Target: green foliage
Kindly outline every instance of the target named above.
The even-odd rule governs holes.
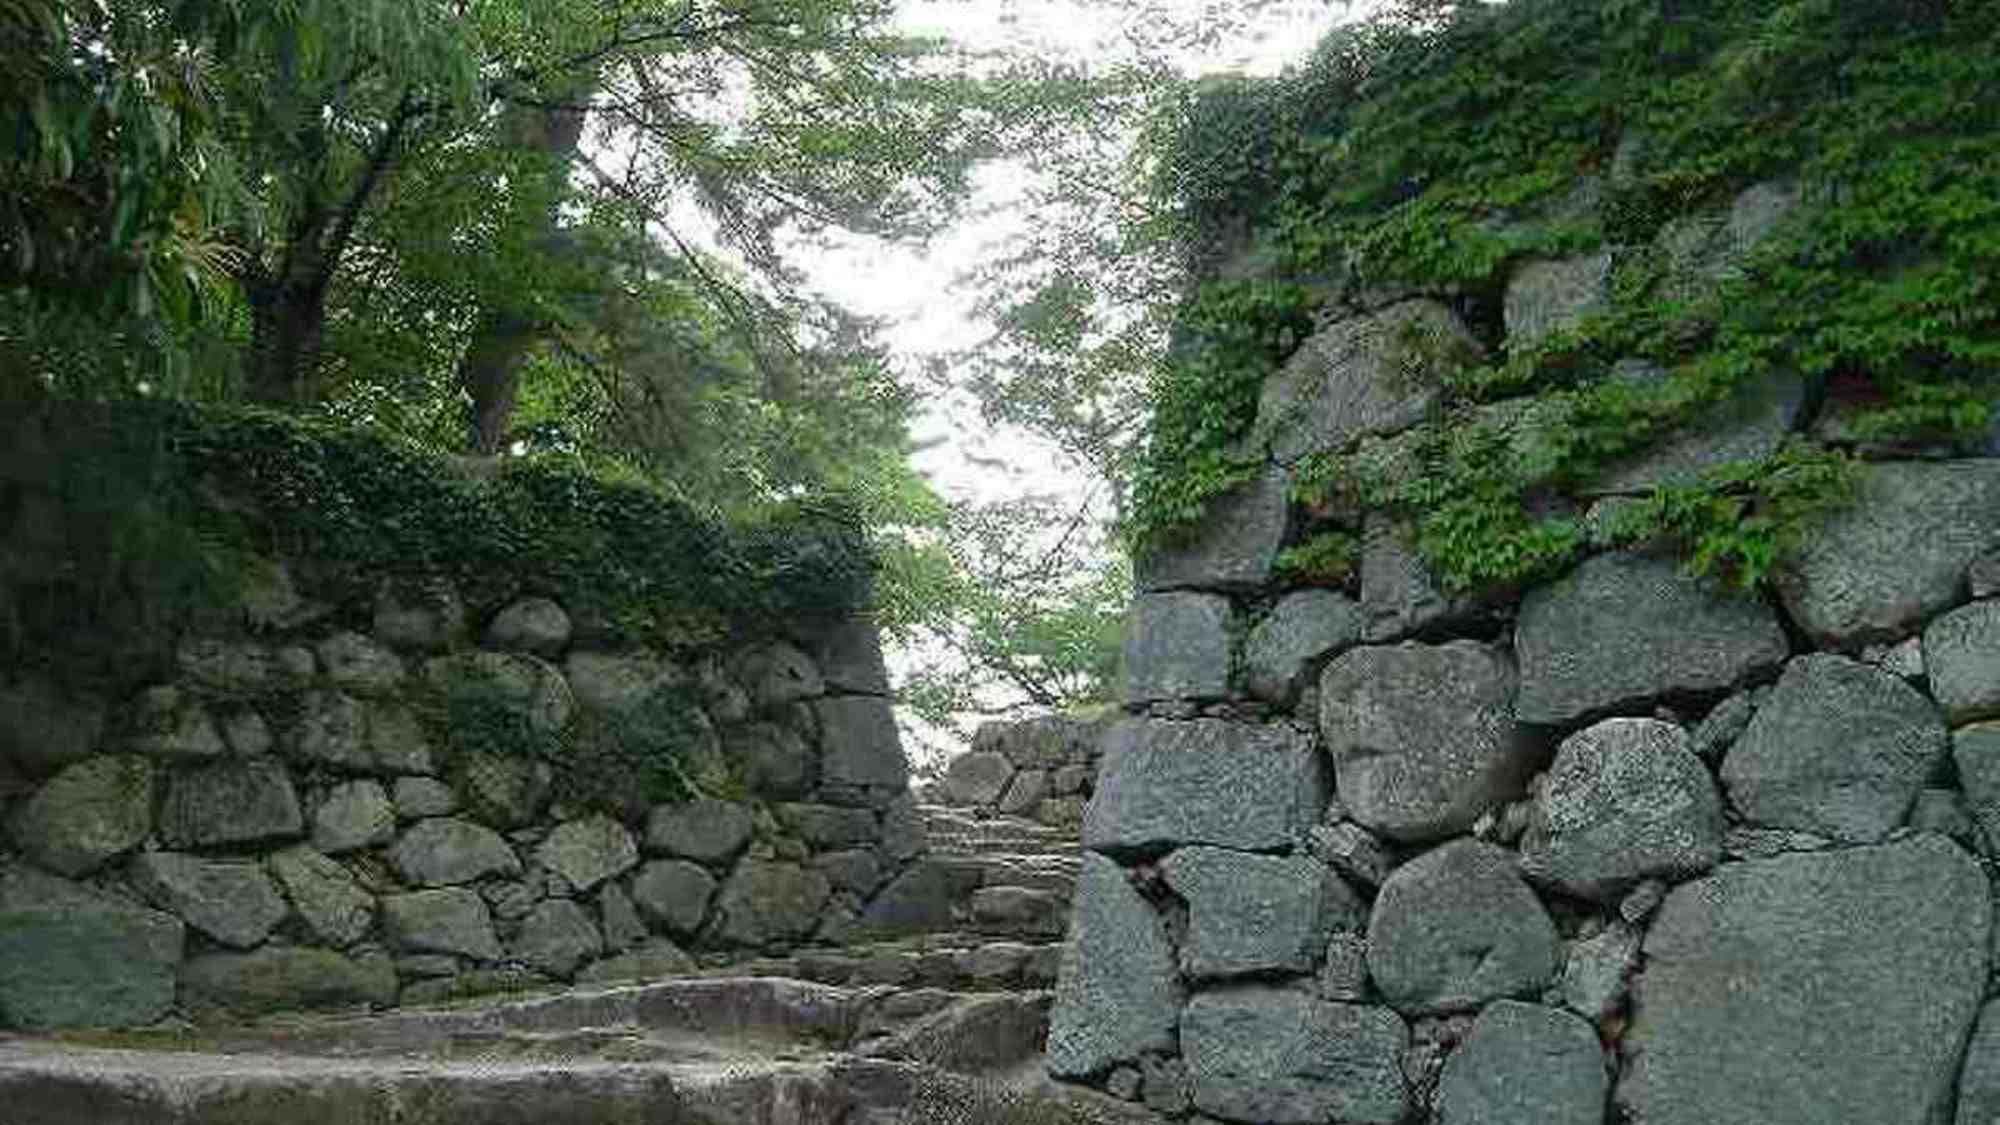
[[[1280,551],[1273,563],[1274,571],[1289,582],[1302,585],[1343,586],[1352,577],[1358,558],[1358,543],[1354,534],[1338,531],[1322,531],[1301,543]]]

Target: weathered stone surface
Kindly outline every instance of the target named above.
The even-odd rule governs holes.
[[[724,756],[742,769],[746,784],[754,792],[778,801],[804,796],[818,780],[818,756],[813,747],[795,732],[777,723],[757,722],[730,729],[723,737]]]
[[[1370,973],[1386,1002],[1409,1015],[1474,1009],[1489,1000],[1538,991],[1553,978],[1556,932],[1547,911],[1516,873],[1513,853],[1482,842],[1463,840],[1444,845],[1400,867],[1383,885],[1374,905],[1368,929]]]
[[[952,803],[970,807],[990,805],[1000,797],[1013,777],[1016,767],[1003,755],[996,752],[975,750],[956,757],[948,764],[943,782],[945,793]]]
[[[1746,823],[1814,832],[1849,841],[1876,842],[1902,824],[1920,789],[1948,751],[1948,737],[1934,705],[1906,683],[1871,666],[1830,654],[1814,654],[1794,659],[1722,764],[1721,775],[1732,804]]]
[[[1908,826],[1915,831],[1937,833],[1948,837],[1970,848],[1979,849],[1981,833],[1965,805],[1960,790],[1941,787],[1927,787],[1918,794],[1907,819]]]
[[[344,632],[320,642],[315,651],[328,679],[337,690],[358,695],[384,695],[394,690],[401,682],[405,674],[403,662],[393,651],[358,633]]]
[[[1035,936],[1055,937],[1063,933],[1068,897],[1053,891],[1014,885],[984,886],[973,891],[966,901],[972,918],[985,933],[1001,932]]]
[[[1364,929],[1367,909],[1360,899],[1330,868],[1308,856],[1270,857],[1206,847],[1178,849],[1159,864],[1170,888],[1188,903],[1188,931],[1181,944],[1180,961],[1183,973],[1190,978],[1213,978],[1268,972],[1309,973],[1314,969],[1333,931]]]
[[[1029,815],[1050,793],[1050,772],[1038,769],[1026,769],[1016,772],[996,806],[1001,813],[1014,816]]]
[[[485,901],[475,892],[462,888],[448,888],[385,896],[380,900],[386,938],[401,952],[454,954],[487,961],[500,959],[502,953]]]
[[[1749,255],[1803,201],[1800,186],[1796,181],[1768,181],[1748,186],[1734,198],[1728,211],[1689,216],[1666,223],[1655,239],[1655,246],[1666,252],[1671,272],[1664,295],[1683,299],[1709,292],[1719,283],[1739,278]]]
[[[272,760],[229,761],[172,773],[160,811],[159,830],[162,841],[172,848],[195,848],[298,839],[305,832],[303,819],[292,781],[282,765]]]
[[[1138,589],[1148,592],[1188,589],[1246,591],[1260,588],[1270,577],[1272,565],[1287,533],[1290,504],[1288,474],[1274,469],[1207,502],[1196,525],[1174,545],[1149,551],[1135,561]]]
[[[1528,877],[1578,897],[1601,900],[1616,895],[1651,876],[1683,878],[1707,871],[1720,859],[1723,818],[1720,798],[1709,772],[1693,754],[1686,732],[1673,724],[1651,719],[1610,719],[1564,740],[1537,800],[1539,815],[1523,846],[1522,869]]]
[[[127,745],[133,751],[153,758],[196,761],[219,758],[227,748],[221,733],[207,709],[175,687],[157,686],[141,692],[134,705],[134,731]]]
[[[1714,707],[1690,735],[1691,747],[1698,756],[1709,762],[1718,761],[1747,727],[1755,712],[1751,692],[1744,691],[1733,694]]]
[[[537,819],[547,801],[554,773],[547,762],[513,753],[474,751],[459,755],[452,768],[452,783],[461,797],[467,813],[502,829],[524,828]]]
[[[220,725],[223,737],[229,751],[239,757],[252,757],[267,753],[274,747],[275,739],[267,722],[256,711],[242,710],[227,714]]]
[[[1173,1053],[1183,996],[1172,946],[1159,916],[1112,861],[1087,852],[1082,858],[1068,942],[1064,945],[1054,1004],[1050,1017],[1045,1063],[1048,1073],[1059,1078],[1080,1078],[1103,1073],[1115,1065],[1134,1061],[1151,1052]]]
[[[1358,1125],[1397,1125],[1407,1112],[1407,1094],[1397,1062],[1409,1036],[1402,1020],[1388,1009],[1324,1002],[1300,992],[1259,985],[1198,994],[1188,1005],[1180,1020],[1180,1034],[1197,1108],[1214,1116],[1266,1125],[1314,1125],[1331,1120]]]
[[[174,999],[176,971],[183,952],[184,925],[172,916],[99,894],[84,887],[30,870],[0,873],[0,1026],[32,1031],[92,1027],[129,1027],[150,1024],[165,1015]]]
[[[1595,936],[1572,944],[1557,986],[1557,994],[1564,1005],[1592,1021],[1615,1013],[1624,1002],[1627,978],[1637,963],[1642,941],[1641,931],[1628,924],[1615,923]]]
[[[816,852],[870,845],[877,841],[880,831],[876,815],[867,809],[815,804],[792,803],[778,806],[777,811],[781,822]]]
[[[522,869],[518,856],[496,832],[481,825],[457,818],[437,818],[421,821],[404,832],[392,848],[391,859],[406,881],[419,886],[445,886],[468,883],[492,875],[519,875]]]
[[[415,713],[406,705],[391,701],[377,701],[368,708],[368,748],[375,767],[384,773],[429,774],[434,772],[431,746]]]
[[[430,659],[425,666],[425,677],[445,699],[449,708],[470,718],[483,712],[504,716],[511,721],[510,726],[538,752],[552,755],[562,747],[561,736],[572,720],[578,704],[564,676],[553,666],[540,658],[524,654],[479,651]]]
[[[1158,700],[1223,698],[1228,692],[1230,606],[1226,597],[1201,593],[1173,592],[1139,595],[1127,612],[1123,640],[1124,699],[1134,704]]]
[[[1320,998],[1333,1001],[1357,1003],[1367,1000],[1370,986],[1366,960],[1367,950],[1366,937],[1361,933],[1337,932],[1330,937],[1314,984]]]
[[[1612,257],[1608,250],[1564,259],[1528,261],[1516,269],[1509,278],[1502,305],[1509,351],[1517,353],[1529,348],[1553,332],[1574,327],[1585,314],[1605,307],[1609,303]]]
[[[563,665],[563,672],[578,707],[585,711],[605,715],[627,715],[677,697],[684,686],[684,674],[675,666],[651,654],[580,651],[568,654]]]
[[[823,695],[827,689],[823,675],[813,660],[796,646],[779,642],[758,647],[742,653],[733,663],[732,671],[757,707],[768,709]]]
[[[1589,487],[1592,494],[1643,494],[1662,486],[1693,484],[1703,471],[1726,462],[1758,459],[1776,452],[1792,431],[1806,397],[1803,381],[1796,376],[1774,375],[1749,382],[1733,396],[1701,412],[1687,424],[1667,434],[1636,455],[1609,466]]]
[[[1360,544],[1360,593],[1361,639],[1369,644],[1405,638],[1438,624],[1464,621],[1474,615],[1477,606],[1467,600],[1447,597],[1413,542],[1414,530],[1408,523],[1371,511],[1364,520]]]
[[[1904,463],[1863,466],[1853,501],[1806,534],[1777,581],[1787,607],[1796,623],[1820,644],[1855,651],[1868,642],[1897,640],[1961,598],[1970,564],[2000,541],[2000,459],[1932,464]]]
[[[572,626],[569,616],[560,605],[549,599],[532,597],[512,603],[501,611],[489,625],[486,634],[486,644],[496,648],[529,652],[548,659],[560,654],[570,641]]]
[[[368,711],[356,700],[339,692],[313,691],[305,697],[303,714],[290,739],[290,751],[296,759],[349,771],[364,772],[374,768],[373,756],[368,745]]]
[[[152,830],[153,767],[142,758],[127,756],[101,756],[73,763],[43,785],[12,818],[10,835],[21,851],[40,866],[64,875],[81,877],[140,844]]]
[[[958,905],[982,883],[984,871],[977,863],[928,856],[911,864],[888,883],[870,902],[862,918],[862,926],[869,931],[890,934],[927,932],[949,928],[953,923]]]
[[[1958,1100],[1954,1125],[1989,1125],[2000,1120],[2000,1001],[1993,1001],[1986,1004],[1979,1014],[1975,1031],[1967,1047],[1958,1087]]]
[[[680,804],[655,806],[648,816],[645,843],[647,853],[678,856],[704,863],[717,864],[731,859],[746,846],[752,834],[753,818],[747,806],[712,798],[697,798]]]
[[[1334,765],[1341,798],[1353,819],[1371,830],[1396,839],[1414,841],[1444,837],[1469,828],[1488,807],[1519,796],[1533,749],[1522,741],[1512,719],[1515,672],[1505,653],[1475,642],[1459,641],[1435,646],[1410,642],[1391,647],[1365,647],[1342,654],[1321,674],[1318,720]]]
[[[1931,692],[1944,710],[1946,718],[1953,725],[2000,715],[2000,600],[1975,603],[1950,612],[1932,621],[1923,634],[1923,647]]]
[[[1394,865],[1394,858],[1380,840],[1359,825],[1346,821],[1315,826],[1310,832],[1310,849],[1313,855],[1344,876],[1369,887],[1377,887],[1386,879]]]
[[[381,785],[374,780],[360,780],[335,786],[315,812],[312,833],[313,846],[323,852],[332,854],[388,844],[394,837],[396,825],[395,811]]]
[[[726,943],[743,946],[760,946],[770,942],[799,940],[812,933],[832,892],[824,873],[795,864],[747,860],[740,863],[722,888],[716,900],[717,936]]]
[[[536,860],[540,866],[562,877],[575,892],[584,893],[636,866],[638,862],[638,850],[630,835],[622,825],[608,816],[597,815],[557,826],[536,850]]]
[[[273,854],[266,861],[267,868],[283,890],[311,936],[320,943],[337,948],[348,947],[365,935],[373,923],[376,902],[338,862],[302,844]]]
[[[1601,1049],[1593,1026],[1576,1016],[1553,1008],[1502,1000],[1482,1010],[1470,1034],[1446,1062],[1438,1088],[1435,1117],[1439,1125],[1602,1125],[1607,1083]]]
[[[213,692],[236,695],[261,691],[271,686],[275,671],[269,649],[258,643],[191,637],[177,645],[175,655],[176,666],[186,678],[201,687]]]
[[[538,904],[522,923],[519,931],[509,944],[510,955],[540,971],[559,977],[571,977],[579,965],[602,955],[604,948],[603,936],[584,908],[570,899],[551,899]]]
[[[132,884],[153,905],[172,914],[222,944],[246,949],[262,942],[288,911],[274,884],[260,867],[250,862],[209,862],[181,853],[147,852],[135,857],[130,869]]]
[[[434,579],[404,585],[399,589],[387,584],[378,591],[372,621],[372,632],[381,642],[403,648],[434,651],[446,649],[466,634],[466,613],[462,599],[449,582]]]
[[[1522,722],[1558,725],[1610,710],[1639,706],[1681,692],[1725,690],[1777,665],[1789,655],[1788,642],[1771,608],[1754,599],[1723,594],[1702,581],[1682,575],[1673,560],[1617,552],[1590,558],[1564,579],[1530,592],[1523,602],[1514,637],[1521,682],[1515,712]]]
[[[1952,753],[1966,808],[1978,827],[1982,845],[1989,856],[2000,852],[2000,721],[1967,725],[1952,732]]]
[[[1353,600],[1338,592],[1314,589],[1293,593],[1280,600],[1271,613],[1252,629],[1245,640],[1242,665],[1244,685],[1251,695],[1271,702],[1286,703],[1295,695],[1310,664],[1354,646],[1360,638],[1361,612]]]
[[[688,935],[697,930],[707,916],[710,901],[717,885],[715,877],[699,865],[679,860],[660,860],[646,863],[631,881],[630,895],[641,914],[652,923],[679,935]]]
[[[618,883],[613,882],[604,884],[597,897],[599,921],[605,950],[613,953],[634,948],[647,938],[649,931],[634,902]]]
[[[458,798],[448,785],[434,778],[426,777],[398,777],[394,783],[392,797],[399,821],[410,821],[429,817],[448,816],[458,810]]]
[[[1328,785],[1324,760],[1306,736],[1288,727],[1242,724],[1208,719],[1186,722],[1135,720],[1120,721],[1107,732],[1096,794],[1084,818],[1083,845],[1112,855],[1155,853],[1181,845],[1206,844],[1246,851],[1268,851],[1302,846],[1326,801]]]
[[[199,1012],[222,1010],[242,1017],[292,1010],[362,1006],[383,1007],[396,1002],[398,983],[392,959],[384,957],[356,958],[317,948],[271,947],[248,953],[217,953],[191,959],[183,970],[183,986],[190,1006]]]
[[[889,702],[880,696],[855,695],[820,699],[812,705],[820,727],[822,748],[821,781],[829,786],[873,786],[899,790],[908,785],[908,766],[901,747],[900,737]]]
[[[1960,1051],[1984,993],[1991,910],[1986,880],[1971,859],[1943,838],[1925,835],[1890,844],[1735,864],[1671,892],[1645,940],[1646,969],[1635,981],[1636,1014],[1626,1039],[1627,1067],[1615,1094],[1630,1120],[1652,1125],[1807,1125],[1842,1120],[1930,1125],[1948,1116]]]
[[[691,975],[700,968],[693,958],[670,941],[656,938],[645,942],[633,950],[595,962],[585,967],[577,976],[578,983],[662,980]]]
[[[869,848],[820,853],[812,858],[812,864],[826,874],[835,893],[850,893],[864,899],[880,886],[883,874],[881,861],[876,852]]]
[[[861,617],[849,619],[825,631],[813,646],[813,656],[828,690],[843,693],[886,695],[891,694],[891,684],[881,644],[880,629],[872,619]]]
[[[1279,462],[1287,465],[1312,452],[1338,449],[1361,435],[1394,433],[1422,421],[1439,399],[1444,356],[1480,353],[1480,346],[1447,306],[1431,300],[1413,300],[1332,324],[1308,339],[1264,386],[1252,440]]]

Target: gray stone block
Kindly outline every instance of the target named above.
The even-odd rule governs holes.
[[[1367,909],[1361,900],[1329,867],[1308,856],[1270,857],[1205,847],[1175,850],[1159,865],[1169,887],[1188,904],[1188,929],[1179,950],[1182,972],[1192,980],[1274,972],[1305,974],[1313,972],[1334,930],[1358,931],[1365,926]]]
[[[1242,665],[1245,689],[1253,696],[1273,703],[1287,704],[1297,692],[1310,665],[1352,647],[1360,638],[1360,612],[1352,599],[1331,590],[1305,590],[1287,595],[1252,629],[1245,640]]]
[[[648,853],[678,856],[706,864],[720,864],[732,859],[749,843],[753,829],[753,816],[746,805],[710,798],[697,798],[680,804],[655,806],[648,815],[645,844]]]
[[[519,858],[503,838],[489,828],[462,819],[438,818],[419,822],[404,832],[391,851],[391,860],[406,881],[419,886],[445,886],[470,883],[491,875],[516,876],[523,870]]]
[[[641,914],[654,924],[678,935],[688,935],[698,930],[708,914],[710,901],[718,883],[708,871],[692,863],[676,860],[664,860],[645,863],[631,882],[630,895]]]
[[[1123,640],[1124,699],[1131,703],[1184,699],[1219,699],[1228,695],[1230,605],[1225,597],[1199,593],[1178,592],[1139,595],[1127,612]]]
[[[1082,860],[1068,942],[1064,945],[1054,1004],[1050,1014],[1045,1066],[1057,1078],[1087,1078],[1153,1054],[1173,1054],[1183,997],[1172,946],[1160,918],[1112,860],[1086,852]]]
[[[31,796],[11,819],[11,837],[24,854],[40,866],[67,876],[84,876],[139,845],[153,829],[154,771],[146,760],[132,756],[104,756],[84,759],[64,768]]]
[[[1480,1014],[1467,1038],[1445,1063],[1437,1092],[1436,1125],[1602,1125],[1608,1081],[1595,1029],[1577,1016],[1552,1008],[1504,1000],[1490,1005]]]
[[[254,863],[239,861],[206,861],[180,853],[148,852],[135,857],[130,870],[132,884],[151,904],[174,915],[221,944],[245,949],[260,944],[287,914],[287,905],[263,869]]]
[[[1564,740],[1537,800],[1539,814],[1523,845],[1522,870],[1529,878],[1582,898],[1601,900],[1613,897],[1650,876],[1685,878],[1704,873],[1720,860],[1723,823],[1721,801],[1710,773],[1692,751],[1687,734],[1674,724],[1648,719],[1610,719]]]
[[[267,856],[266,866],[312,937],[322,944],[342,949],[361,939],[373,924],[376,901],[341,864],[303,844]]]
[[[1271,851],[1302,847],[1325,802],[1329,786],[1324,761],[1308,737],[1287,726],[1242,724],[1210,719],[1182,722],[1133,719],[1114,725],[1104,739],[1104,755],[1095,795],[1084,817],[1083,842],[1086,847],[1115,855],[1158,853],[1182,845],[1205,844],[1245,851]]]
[[[832,893],[827,877],[818,870],[795,864],[747,860],[739,863],[716,897],[716,937],[726,944],[753,947],[805,938],[813,932]]]
[[[1370,973],[1386,1003],[1409,1015],[1473,1010],[1491,999],[1537,993],[1554,977],[1556,932],[1546,909],[1517,874],[1513,854],[1493,845],[1461,839],[1438,848],[1400,867],[1384,884],[1374,904],[1368,931]]]
[[[1247,483],[1208,500],[1201,519],[1176,542],[1144,553],[1135,562],[1138,589],[1148,592],[1187,589],[1250,591],[1262,587],[1270,578],[1271,568],[1287,533],[1290,504],[1288,475],[1280,470],[1269,470]]]
[[[2000,715],[2000,601],[1988,601],[1971,604],[1938,617],[1924,630],[1922,647],[1932,694],[1943,708],[1946,718],[1953,725]]]
[[[381,785],[373,780],[360,780],[335,786],[315,812],[312,833],[312,845],[321,852],[335,854],[388,844],[394,838],[396,827],[395,811]]]
[[[385,1007],[396,1002],[398,983],[393,960],[384,956],[356,958],[326,950],[294,947],[272,947],[248,953],[215,953],[190,960],[183,971],[183,987],[189,1007],[200,1014],[226,1012],[240,1017],[318,1008]]]
[[[823,783],[830,786],[869,786],[900,790],[908,785],[908,765],[902,749],[898,730],[889,701],[877,696],[857,695],[820,699],[813,704],[821,731]]]
[[[619,823],[608,816],[597,815],[558,825],[535,851],[536,861],[541,867],[562,877],[571,889],[579,893],[586,893],[638,865],[638,850],[629,832]]]
[[[175,998],[175,981],[184,946],[184,925],[172,916],[99,894],[82,886],[36,872],[23,870],[0,874],[0,1026],[29,1031],[101,1027],[133,1027],[151,1024],[166,1015]]]
[[[1522,353],[1553,332],[1574,327],[1587,313],[1606,308],[1610,299],[1612,255],[1606,250],[1564,259],[1528,261],[1515,269],[1508,280],[1503,301],[1503,312],[1509,353]]]
[[[573,975],[579,966],[602,955],[604,951],[603,935],[583,907],[571,899],[551,899],[538,904],[522,922],[519,930],[508,944],[510,956],[552,976],[568,978]]]
[[[400,952],[456,954],[484,961],[498,960],[503,954],[485,901],[473,891],[457,887],[384,896],[381,901],[385,935],[393,948]]]
[[[304,824],[295,789],[284,767],[273,760],[228,761],[171,774],[159,816],[160,837],[171,848],[196,848],[296,840],[304,834]]]
[[[1180,1036],[1198,1110],[1223,1118],[1269,1125],[1316,1125],[1333,1119],[1348,1125],[1396,1125],[1406,1119],[1407,1093],[1397,1060],[1408,1042],[1404,1021],[1389,1009],[1325,1002],[1296,991],[1260,986],[1248,986],[1198,994],[1181,1017]]]

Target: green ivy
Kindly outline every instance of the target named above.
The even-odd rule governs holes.
[[[1274,561],[1273,568],[1278,575],[1294,583],[1337,587],[1346,584],[1353,575],[1358,556],[1358,543],[1354,534],[1338,531],[1324,531],[1301,543],[1280,552]]]

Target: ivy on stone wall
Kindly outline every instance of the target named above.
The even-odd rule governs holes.
[[[1338,450],[1303,467],[1298,493],[1311,506],[1341,491],[1413,513],[1420,548],[1448,585],[1463,588],[1522,582],[1569,564],[1588,543],[1676,538],[1695,567],[1755,583],[1808,520],[1846,495],[1845,450],[1875,442],[1906,450],[1963,448],[1990,428],[2000,359],[2000,87],[1990,63],[2000,49],[2000,7],[1966,4],[1618,0],[1601,4],[1521,0],[1501,6],[1465,5],[1440,26],[1380,24],[1337,32],[1304,71],[1261,86],[1237,84],[1190,118],[1167,165],[1245,181],[1191,180],[1177,188],[1197,245],[1225,244],[1247,226],[1268,282],[1209,281],[1187,298],[1184,332],[1200,341],[1251,285],[1297,304],[1261,307],[1266,322],[1295,323],[1325,304],[1401,293],[1447,297],[1490,344],[1503,347],[1498,306],[1509,272],[1522,261],[1610,248],[1614,258],[1609,305],[1571,328],[1453,370],[1442,410],[1416,442],[1421,473],[1371,471],[1364,449]],[[1695,487],[1659,492],[1600,527],[1561,513],[1601,471],[1760,380],[1797,375],[1820,418],[1839,414],[1836,448],[1803,444],[1712,471]],[[1242,442],[1255,408],[1237,425],[1188,426],[1181,403],[1243,403],[1282,355],[1225,371],[1199,348],[1181,350],[1158,396],[1162,405],[1134,508],[1137,539],[1157,546],[1258,463]],[[1670,224],[1723,206],[1746,186],[1771,179],[1798,183],[1803,206],[1720,284],[1689,290],[1646,244]],[[1252,167],[1202,156],[1260,129],[1279,149]],[[1478,409],[1520,395],[1537,400],[1534,441]],[[1613,364],[1635,356],[1663,373],[1643,382],[1614,377]]]

